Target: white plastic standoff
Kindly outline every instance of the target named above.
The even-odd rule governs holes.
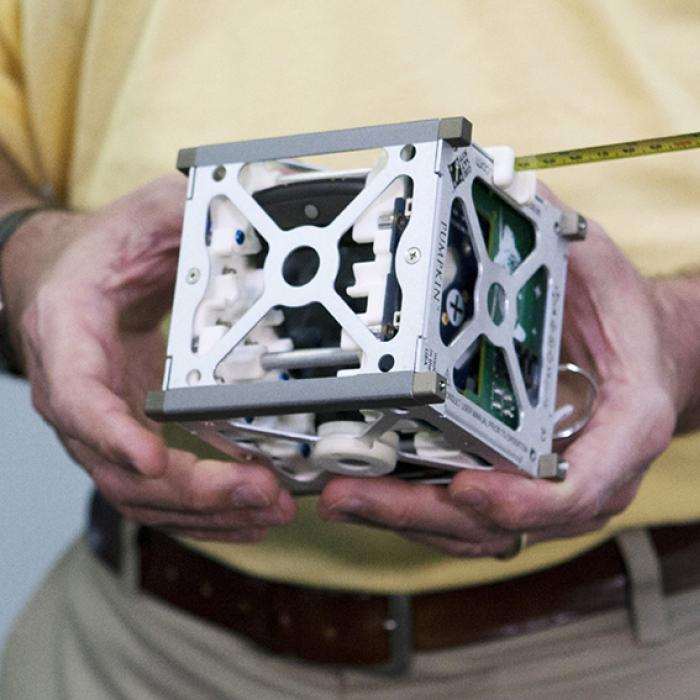
[[[485,148],[486,153],[493,159],[493,184],[501,189],[519,204],[523,205],[533,201],[536,193],[537,176],[535,171],[515,171],[515,155],[513,149],[507,146],[495,146]]]
[[[325,471],[352,476],[379,476],[389,473],[394,469],[397,460],[398,434],[392,431],[385,433],[370,445],[360,437],[367,430],[367,424],[360,421],[332,421],[321,424],[318,428],[318,440],[313,449],[312,460]]]

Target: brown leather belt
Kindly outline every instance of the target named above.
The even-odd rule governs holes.
[[[233,631],[274,652],[320,663],[370,665],[398,671],[405,666],[412,650],[437,650],[518,635],[573,621],[594,613],[627,606],[628,582],[620,552],[613,541],[606,542],[566,563],[502,582],[445,591],[396,596],[325,590],[266,581],[234,570],[180,544],[172,538],[153,529],[143,527],[139,529],[140,589],[175,607],[221,627]],[[664,594],[669,594],[700,585],[700,524],[651,528],[650,533],[660,561]],[[93,500],[89,536],[92,549],[102,561],[118,572],[120,567],[120,516],[100,496]]]

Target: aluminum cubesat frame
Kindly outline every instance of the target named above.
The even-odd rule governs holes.
[[[562,477],[566,466],[551,452],[568,243],[561,212],[538,195],[522,206],[502,192],[498,193],[534,225],[535,248],[512,274],[489,257],[480,229],[471,189],[476,177],[493,186],[493,160],[484,150],[471,143],[471,123],[459,117],[206,146],[180,151],[177,168],[188,174],[189,182],[163,389],[149,393],[146,414],[160,421],[172,421],[236,458],[250,458],[250,452],[238,444],[244,417],[354,409],[371,409],[362,439],[367,443],[406,421],[418,421],[440,433],[449,447],[478,457],[497,468],[517,470],[536,477]],[[319,301],[359,347],[360,367],[333,377],[271,382],[218,383],[215,369],[272,308],[301,306]],[[412,212],[394,255],[395,273],[403,295],[398,333],[391,339],[379,340],[333,289],[339,263],[338,242],[361,214],[400,176],[412,179]],[[238,176],[247,163],[374,148],[383,148],[386,157],[360,192],[327,227],[307,225],[283,232],[243,186]],[[204,235],[211,200],[225,194],[269,246],[262,273],[264,277],[263,293],[213,346],[203,353],[192,344],[193,320],[206,288],[211,266]],[[455,198],[462,199],[478,262],[478,278],[473,297],[473,318],[448,345],[440,337],[441,297],[446,281],[446,247],[451,207]],[[480,335],[503,351],[519,409],[519,426],[513,430],[454,386],[453,367]],[[543,266],[548,276],[539,391],[534,404],[528,396],[513,343],[518,291]],[[286,283],[281,269],[289,254],[303,245],[317,250],[321,262],[317,274],[307,283],[297,287]],[[399,460],[450,471],[466,467],[463,460],[427,459],[399,452]],[[503,317],[496,322],[487,308],[487,294],[495,283],[504,290]],[[390,371],[379,370],[381,359],[389,354],[394,360]],[[287,473],[282,474],[293,482],[314,479]],[[316,435],[298,435],[291,438],[312,443]]]

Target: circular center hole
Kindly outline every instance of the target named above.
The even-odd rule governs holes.
[[[282,274],[284,279],[289,285],[297,287],[305,285],[312,280],[318,271],[320,264],[320,259],[318,253],[312,248],[308,246],[302,246],[291,251],[286,258],[282,267]]]
[[[503,322],[506,310],[506,295],[505,291],[501,285],[497,283],[493,283],[489,289],[488,296],[488,306],[489,314],[494,324],[499,325]]]
[[[350,458],[344,458],[340,460],[339,459],[338,464],[346,469],[351,470],[362,470],[366,469],[370,465],[365,461],[360,459]]]

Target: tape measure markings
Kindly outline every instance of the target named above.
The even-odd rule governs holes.
[[[549,152],[515,157],[515,171],[525,170],[542,169],[578,164],[664,153],[700,148],[700,132],[692,133],[634,141],[588,147],[570,150]]]

